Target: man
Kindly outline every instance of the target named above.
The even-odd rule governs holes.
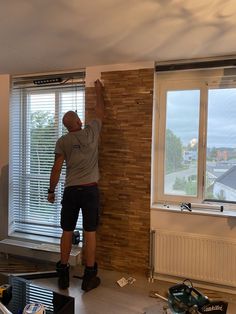
[[[58,183],[62,167],[64,160],[66,163],[66,171],[65,188],[62,201],[61,220],[62,235],[60,244],[61,258],[56,267],[58,274],[58,284],[61,289],[65,289],[69,287],[69,270],[70,266],[68,262],[72,245],[72,237],[77,221],[80,208],[82,209],[83,223],[85,246],[85,267],[83,279],[81,287],[84,291],[88,291],[97,287],[100,283],[100,279],[97,275],[97,263],[95,262],[96,242],[96,231],[99,220],[99,193],[97,183],[99,178],[98,161],[98,141],[101,128],[104,111],[103,86],[98,79],[94,83],[96,95],[96,104],[95,108],[96,114],[96,119],[92,120],[83,130],[81,121],[77,114],[72,111],[68,111],[63,118],[63,123],[69,133],[60,137],[56,143],[55,152],[55,160],[51,171],[50,182],[50,186],[48,190],[48,202],[53,203],[55,199],[55,189]]]

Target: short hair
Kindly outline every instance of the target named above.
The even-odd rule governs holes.
[[[71,125],[72,123],[73,125],[73,122],[79,118],[77,113],[73,111],[69,111],[65,113],[63,117],[62,121],[65,127],[67,127]]]

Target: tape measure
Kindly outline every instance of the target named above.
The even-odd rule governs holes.
[[[24,309],[23,314],[45,314],[46,312],[45,306],[43,304],[37,303],[29,303],[31,304],[27,304]]]

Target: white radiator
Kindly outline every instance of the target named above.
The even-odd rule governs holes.
[[[153,268],[154,273],[198,280],[205,282],[218,284],[232,287],[236,287],[236,242],[232,239],[210,236],[185,233],[178,233],[169,231],[157,230],[152,231],[151,252]]]

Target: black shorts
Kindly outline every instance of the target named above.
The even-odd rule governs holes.
[[[96,231],[99,223],[99,191],[97,185],[93,185],[89,186],[74,186],[66,187],[64,191],[62,202],[61,219],[61,228],[65,231],[74,231],[77,222],[80,209],[80,207],[82,211],[83,223],[83,229],[86,231]]]

